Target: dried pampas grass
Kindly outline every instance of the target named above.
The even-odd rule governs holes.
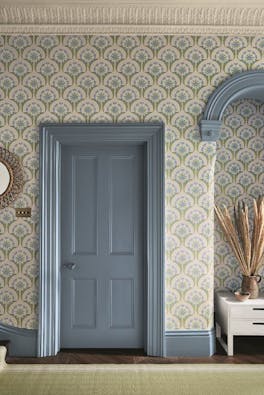
[[[234,224],[231,218],[229,211],[226,207],[222,209],[215,205],[215,212],[220,224],[229,243],[239,263],[242,273],[246,276],[256,275],[264,262],[264,198],[260,197],[259,199],[253,201],[254,214],[252,235],[250,238],[249,219],[248,206],[244,203],[238,203],[234,208]]]

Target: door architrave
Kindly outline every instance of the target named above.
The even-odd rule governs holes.
[[[108,143],[145,144],[146,158],[146,260],[146,334],[145,349],[148,355],[159,356],[164,356],[164,218],[164,127],[162,123],[92,124],[75,124],[46,124],[40,125],[40,262],[39,285],[39,317],[38,340],[38,356],[45,356],[56,355],[60,348],[60,301],[61,287],[60,273],[61,259],[60,225],[61,193],[60,183],[61,171],[61,149],[62,145],[98,143],[99,144]]]

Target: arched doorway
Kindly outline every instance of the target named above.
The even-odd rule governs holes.
[[[228,79],[218,87],[208,101],[201,124],[201,133],[202,141],[216,142],[216,158],[214,178],[215,192],[215,203],[220,206],[224,205],[231,210],[237,200],[243,199],[251,207],[252,199],[264,194],[264,163],[263,159],[264,147],[264,70],[257,70],[240,73]],[[214,249],[215,271],[215,288],[234,291],[240,288],[242,276],[237,262],[217,223],[214,230],[215,240]]]

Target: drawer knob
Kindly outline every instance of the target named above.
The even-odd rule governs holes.
[[[264,323],[260,322],[253,322],[253,325],[264,325]]]

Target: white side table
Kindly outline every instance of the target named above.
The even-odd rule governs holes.
[[[233,356],[233,336],[264,336],[264,295],[260,295],[258,299],[249,299],[244,302],[239,302],[231,292],[227,291],[217,291],[215,294],[215,305],[216,327],[216,337],[229,356]],[[227,336],[227,343],[225,343],[221,335],[223,331]]]

